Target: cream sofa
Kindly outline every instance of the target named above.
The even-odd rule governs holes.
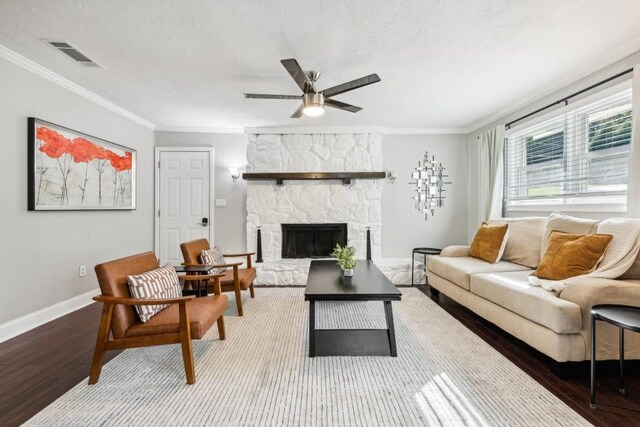
[[[583,233],[596,232],[598,221],[579,219],[554,213],[548,218],[526,218],[497,220],[493,223],[510,223],[507,245],[502,259],[494,265],[468,256],[469,247],[465,246],[454,246],[445,248],[440,256],[432,256],[427,260],[428,283],[432,290],[441,292],[482,317],[558,362],[582,361],[590,359],[590,311],[593,305],[610,303],[640,306],[640,255],[632,268],[620,279],[612,280],[583,277],[575,279],[558,295],[529,284],[528,277],[539,262],[549,232],[554,229],[569,232]],[[618,328],[599,322],[597,328],[597,359],[618,359]],[[625,357],[629,359],[640,359],[640,335],[628,331],[625,336]]]

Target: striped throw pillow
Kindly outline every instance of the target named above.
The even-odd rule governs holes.
[[[128,276],[128,285],[132,298],[147,299],[175,298],[182,296],[182,287],[174,267],[168,264],[163,267],[147,272],[141,274]],[[143,323],[148,321],[156,314],[170,305],[159,305],[145,305],[135,306],[138,316]]]
[[[226,264],[222,251],[218,246],[214,246],[214,247],[208,250],[203,250],[200,255],[201,260],[202,264],[209,265],[217,265]],[[227,270],[225,266],[224,268],[216,268],[211,270],[211,274],[223,274]]]

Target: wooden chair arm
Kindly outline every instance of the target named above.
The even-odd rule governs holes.
[[[195,296],[188,296],[173,298],[151,299],[126,298],[100,295],[93,298],[93,300],[107,304],[117,304],[130,306],[147,305],[154,305],[179,304],[183,304],[195,298]]]
[[[255,252],[250,252],[246,253],[226,254],[223,255],[226,257],[246,257],[247,261],[247,268],[252,268],[252,265],[251,256],[255,254]]]
[[[224,274],[209,274],[207,275],[180,275],[177,277],[181,280],[191,281],[192,280],[212,280],[216,278],[219,278],[224,276]]]
[[[234,263],[218,264],[212,265],[198,264],[186,263],[182,263],[183,266],[187,267],[196,266],[200,267],[201,266],[206,266],[212,268],[224,268],[235,267],[239,266],[243,264],[242,262],[238,262]]]
[[[215,268],[236,268],[242,265],[244,263],[240,262],[236,262],[234,263],[218,264],[214,265],[210,265],[210,267]]]

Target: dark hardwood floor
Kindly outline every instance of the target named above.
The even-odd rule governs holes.
[[[623,396],[617,392],[618,378],[618,365],[615,361],[598,364],[597,372],[596,391],[597,409],[591,409],[589,404],[590,382],[589,362],[569,364],[567,378],[560,378],[554,372],[556,365],[553,360],[505,332],[444,295],[431,296],[427,286],[417,286],[428,296],[477,335],[497,350],[530,376],[595,426],[640,426],[640,406],[640,370],[637,362],[625,364],[625,384],[627,393]],[[635,411],[619,408],[621,407],[633,408]]]
[[[0,426],[18,426],[43,409],[74,386],[88,377],[101,311],[101,304],[93,304],[41,326],[0,344]],[[117,351],[107,352],[106,361],[110,360],[117,355]]]
[[[99,304],[93,304],[46,324],[15,338],[0,344],[0,426],[16,426],[26,421],[88,376],[101,310]],[[598,401],[602,403],[595,410],[589,407],[589,382],[588,367],[585,363],[574,366],[572,376],[567,379],[561,379],[552,372],[553,363],[550,359],[441,294],[430,298],[457,319],[590,422],[598,426],[623,426],[640,425],[640,413],[621,409],[615,406],[627,406],[640,410],[640,370],[636,365],[626,373],[627,396],[622,396],[616,392],[617,373],[615,364],[609,364],[600,369],[598,380]],[[106,361],[111,360],[118,352],[108,352]],[[418,286],[424,293],[429,295],[428,287]]]

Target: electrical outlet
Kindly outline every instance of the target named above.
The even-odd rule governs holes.
[[[79,267],[79,276],[81,277],[85,277],[86,275],[86,265],[82,265],[80,266]]]

